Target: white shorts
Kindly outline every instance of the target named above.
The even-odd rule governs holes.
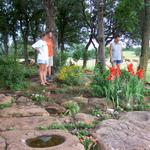
[[[48,61],[48,66],[53,66],[53,56],[49,56]]]
[[[37,64],[48,64],[48,60],[44,60],[38,59],[37,62]]]

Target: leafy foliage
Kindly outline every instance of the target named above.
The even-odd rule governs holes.
[[[1,89],[3,87],[16,90],[20,88],[23,88],[27,86],[27,85],[24,79],[25,79],[24,72],[24,68],[22,68],[22,64],[21,66],[17,61],[14,61],[14,59],[10,57],[0,57],[0,85]]]
[[[84,23],[83,18],[81,14],[82,14],[82,8],[81,3],[75,0],[55,0],[56,11],[57,19],[56,17],[56,22],[58,30],[58,43],[60,48],[62,44],[72,45],[74,43],[80,43],[78,42],[83,41],[82,36],[84,36],[84,30],[81,30],[84,25]]]
[[[142,0],[133,0],[132,2],[129,0],[123,0],[119,2],[116,9],[115,16],[116,20],[118,23],[118,24],[122,30],[122,31],[127,33],[131,35],[132,38],[137,39],[135,38],[140,38],[141,28],[141,24],[140,19],[142,16],[142,10],[144,7],[144,1]]]
[[[66,84],[69,85],[78,85],[82,84],[83,79],[82,81],[83,74],[82,69],[78,66],[73,65],[71,66],[65,66],[61,68],[59,74],[58,73],[58,78],[61,82]]]
[[[66,110],[67,109],[65,113],[66,114],[73,116],[79,112],[80,110],[80,109],[79,105],[75,102],[69,102],[71,103],[67,103],[65,106]]]
[[[112,117],[110,115],[106,114],[98,108],[94,108],[96,109],[92,109],[91,113],[92,115],[97,117],[101,119],[99,120],[104,120],[109,119]]]
[[[11,107],[13,105],[11,103],[7,103],[5,104],[0,104],[0,110],[8,107]]]
[[[47,101],[47,97],[43,96],[45,95],[39,94],[35,93],[37,94],[32,94],[31,99],[32,97],[32,100],[38,103],[40,103],[44,101]]]
[[[101,67],[100,69],[97,65],[95,68],[93,82],[91,84],[91,88],[93,92],[92,91],[93,95],[93,96],[97,96],[104,97],[106,96],[106,92],[108,87],[109,82],[106,80],[105,80],[109,73],[108,70],[103,70],[105,71],[101,72]]]
[[[113,80],[107,80],[106,75],[107,77],[108,73],[106,70],[102,74],[98,69],[95,74],[93,82],[91,85],[94,95],[98,96],[102,96],[105,97],[113,102],[115,108],[121,110],[120,107],[120,106],[124,108],[125,109],[134,109],[134,106],[138,105],[142,105],[144,101],[143,102],[144,94],[144,84],[142,80],[138,80],[140,79],[136,76],[137,75],[131,76],[129,72],[125,70],[121,70],[121,76]],[[107,76],[106,73],[106,72],[107,72]]]
[[[57,54],[56,58],[54,60],[55,62],[55,66],[54,66],[57,71],[62,67],[66,65],[67,60],[69,57],[70,56],[68,52],[63,52],[61,55],[60,50]]]

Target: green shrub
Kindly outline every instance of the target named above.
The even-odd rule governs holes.
[[[135,53],[136,56],[140,56],[141,52],[141,48],[136,48],[134,49],[133,49]]]
[[[146,96],[150,96],[150,89],[144,89],[144,95]]]
[[[12,103],[7,103],[5,104],[0,104],[0,110],[5,108],[13,106],[12,105]]]
[[[45,96],[41,94],[39,94],[35,93],[37,94],[32,94],[31,99],[32,97],[32,100],[38,103],[41,103],[45,101],[48,101],[48,98]]]
[[[6,57],[2,56],[4,57],[0,57],[0,88],[5,88],[17,90],[18,89],[26,87],[27,85],[24,81],[25,76],[24,75],[24,68],[16,61],[14,61],[14,59],[10,57]]]
[[[71,66],[65,66],[61,68],[58,75],[58,79],[63,83],[69,85],[79,85],[83,84],[83,77],[84,77],[82,69],[78,66],[73,65]]]
[[[106,76],[107,77],[109,73],[107,69],[106,71],[105,68],[102,72],[102,69],[96,66],[95,70],[94,71],[94,76],[92,84],[91,82],[91,87],[93,96],[101,97],[105,97],[106,95],[107,90],[109,82],[106,80]]]
[[[79,113],[80,109],[79,105],[75,102],[71,101],[73,102],[66,103],[65,108],[67,109],[65,113],[66,114],[73,116],[78,113]]]
[[[134,106],[143,104],[144,92],[144,86],[143,81],[139,79],[136,75],[132,76],[131,76],[129,72],[125,70],[121,70],[121,76],[119,77],[117,77],[113,80],[107,80],[108,72],[104,70],[105,71],[100,71],[100,69],[96,69],[94,79],[91,85],[92,91],[93,89],[93,94],[94,96],[105,97],[109,100],[111,100],[115,108],[119,110],[123,110],[120,108],[122,107],[129,110],[134,109]]]
[[[66,130],[65,126],[62,124],[53,123],[47,128],[50,129],[57,129]]]
[[[57,71],[62,67],[66,65],[66,62],[69,57],[69,53],[67,52],[63,52],[62,55],[60,51],[58,52],[56,57],[54,57],[54,62],[55,66],[54,67],[56,71]]]
[[[25,78],[27,78],[31,77],[35,75],[38,75],[38,71],[36,70],[38,70],[36,65],[32,66],[22,66],[24,69],[24,74]]]
[[[73,56],[72,57],[75,62],[76,62],[82,58],[83,56],[83,51],[80,49],[78,49],[73,52]]]
[[[111,119],[111,115],[105,113],[98,108],[94,108],[96,109],[92,109],[91,113],[92,115],[97,117],[101,120]]]

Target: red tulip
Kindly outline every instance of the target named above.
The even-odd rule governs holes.
[[[105,79],[110,80],[114,80],[116,76],[116,71],[115,67],[110,67],[108,66],[110,73],[110,75]]]
[[[121,71],[119,66],[118,65],[116,71],[117,77],[120,77],[121,75]]]
[[[139,69],[136,73],[137,76],[141,79],[143,79],[144,72],[143,69]]]
[[[131,75],[132,76],[134,76],[134,73],[133,64],[131,63],[127,65],[128,71]]]

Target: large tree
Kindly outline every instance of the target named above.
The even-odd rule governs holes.
[[[0,4],[0,21],[1,19],[0,24],[0,40],[1,38],[0,46],[2,53],[8,55],[9,51],[8,40],[9,42],[9,33],[10,29],[9,22],[10,17],[9,14],[9,8],[11,7],[6,5],[8,4],[6,0],[3,0]]]
[[[98,16],[98,41],[99,45],[98,52],[98,60],[103,67],[105,67],[105,45],[104,41],[105,43],[104,38],[104,0],[99,0]]]
[[[56,24],[55,19],[56,21],[55,10],[54,2],[56,1],[53,0],[43,0],[43,4],[46,14],[45,20],[46,22],[46,26],[47,30],[51,30],[53,33],[54,47],[55,45],[54,52],[54,53],[56,52],[57,44],[57,35]]]
[[[146,73],[148,62],[148,61],[150,54],[150,48],[149,44],[150,40],[150,0],[144,0],[144,8],[142,20],[143,20],[142,31],[142,46],[140,60],[140,69],[141,67],[144,71],[144,74],[146,78]]]
[[[118,3],[117,3],[115,11],[114,18],[117,24],[118,28],[122,33],[123,34],[129,38],[133,39],[133,40],[138,42],[141,38],[141,27],[142,23],[141,22],[142,18],[143,0],[122,0]]]
[[[65,44],[70,46],[74,43],[80,43],[80,42],[82,39],[82,33],[83,21],[82,12],[81,3],[75,0],[56,0],[55,5],[56,3],[57,13],[57,18],[58,36],[58,42],[60,50],[63,52],[65,48]]]
[[[124,34],[136,41],[139,41],[137,42],[141,43],[141,51],[140,62],[140,66],[138,66],[144,70],[144,74],[146,75],[146,73],[148,62],[150,50],[149,50],[150,32],[150,0],[131,0],[133,1],[127,0],[123,0],[121,1],[120,1],[116,9],[116,13],[115,17],[119,25],[119,26],[123,33]]]

